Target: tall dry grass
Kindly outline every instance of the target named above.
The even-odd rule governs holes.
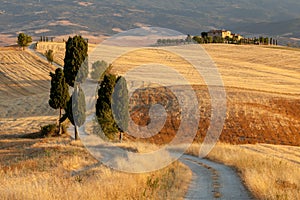
[[[207,157],[212,160],[223,163],[236,168],[241,177],[251,192],[259,199],[265,199],[276,200],[280,199],[287,200],[295,200],[300,199],[300,175],[299,171],[300,167],[300,157],[297,158],[289,152],[283,155],[279,155],[279,152],[282,146],[269,145],[274,149],[278,149],[278,154],[274,154],[273,150],[267,151],[268,150],[261,151],[262,147],[259,145],[239,145],[217,144]],[[200,144],[194,144],[188,149],[187,153],[198,156]],[[300,153],[300,148],[296,147],[291,147],[296,154]]]
[[[187,167],[180,163],[176,162],[165,168],[151,173],[137,174],[132,174],[115,171],[103,165],[97,163],[82,146],[72,142],[70,144],[63,143],[56,145],[57,141],[43,142],[34,144],[31,148],[36,152],[33,154],[25,154],[16,161],[12,161],[10,165],[0,166],[0,199],[83,199],[182,199],[187,191],[188,185],[191,178],[191,172]],[[79,170],[84,168],[87,170]]]

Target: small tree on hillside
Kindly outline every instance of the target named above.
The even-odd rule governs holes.
[[[49,104],[52,108],[57,109],[59,109],[59,119],[60,119],[62,114],[61,110],[65,108],[66,108],[67,102],[68,102],[70,98],[69,93],[69,88],[66,82],[64,76],[63,71],[61,68],[57,68],[59,69],[56,69],[55,74],[51,72],[50,71],[51,80],[51,84],[50,95]],[[59,129],[58,134],[61,134],[61,123],[59,120]]]
[[[54,54],[53,50],[49,49],[51,50],[47,50],[45,53],[45,56],[50,64],[52,64],[54,60]]]
[[[29,36],[23,33],[21,33],[18,35],[18,38],[17,42],[19,46],[23,48],[23,51],[32,41],[32,40],[31,36]]]

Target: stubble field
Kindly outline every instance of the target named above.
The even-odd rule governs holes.
[[[299,168],[300,122],[300,52],[288,49],[266,48],[253,46],[203,45],[205,49],[215,62],[223,79],[227,97],[227,114],[223,132],[220,138],[222,142],[248,145],[227,145],[216,148],[209,157],[238,168],[248,187],[261,199],[283,199],[287,197],[297,197],[300,185],[298,177],[293,175]],[[91,171],[86,174],[70,175],[65,175],[96,162],[80,145],[71,141],[69,137],[58,139],[34,139],[34,135],[39,131],[40,126],[55,122],[57,118],[58,112],[51,109],[48,105],[50,82],[49,71],[55,69],[46,62],[41,60],[29,51],[22,51],[11,48],[0,48],[0,68],[1,72],[0,87],[0,122],[1,128],[0,175],[7,184],[0,188],[3,198],[33,198],[43,194],[46,190],[49,198],[64,197],[64,190],[52,190],[58,184],[63,188],[71,184],[70,190],[81,190],[82,183],[92,184],[89,179]],[[115,72],[122,74],[141,62],[145,62],[160,59],[186,76],[197,92],[201,117],[196,142],[201,142],[209,125],[210,109],[210,99],[207,89],[202,80],[197,77],[191,76],[191,71],[184,61],[175,56],[159,52],[154,53],[150,50],[132,52],[120,58],[113,63]],[[105,195],[119,196],[127,180],[127,175],[115,173],[106,168],[101,167],[94,170],[100,170],[104,177],[116,176],[116,178],[123,177],[123,182],[110,190]],[[147,188],[147,178],[153,176],[161,177],[158,172],[153,175],[137,176],[132,183],[133,188],[128,191],[127,197],[133,194],[139,197],[140,193],[133,189],[137,185],[142,188]],[[161,132],[161,138],[158,144],[163,143],[174,134],[167,124]],[[245,159],[254,164],[259,161],[265,165],[263,169],[257,163],[258,171],[252,172],[249,166],[241,165],[236,163],[245,163]],[[269,179],[261,180],[255,186],[255,179],[265,174],[270,168]],[[276,169],[278,165],[291,168],[284,174],[280,175]],[[62,62],[64,48],[52,47],[57,49],[58,53],[57,62]],[[271,195],[267,187],[260,186],[273,185],[280,190],[277,196],[275,190]],[[186,168],[175,166],[179,173],[190,174]],[[87,185],[86,196],[92,198],[95,193],[91,193]],[[58,170],[54,178],[50,175],[53,168]],[[28,196],[24,193],[24,189],[33,188]],[[20,185],[18,191],[14,192],[11,188],[16,185]],[[297,146],[274,146],[269,144],[280,144]],[[170,120],[172,127],[180,122]],[[138,123],[142,123],[144,119],[135,118]],[[275,161],[280,164],[274,166],[270,164]],[[102,177],[96,177],[97,181],[103,181]],[[53,196],[54,191],[59,192],[58,196]],[[46,184],[41,184],[41,180],[47,180]],[[103,190],[100,186],[94,190]],[[44,47],[41,53],[48,48]],[[268,143],[251,145],[257,143]]]

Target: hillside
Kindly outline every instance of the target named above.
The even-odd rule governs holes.
[[[221,45],[203,45],[204,48],[216,64],[223,79],[227,95],[227,114],[226,121],[223,132],[221,136],[221,141],[233,143],[262,143],[300,145],[300,135],[298,131],[300,128],[299,107],[300,103],[299,94],[300,76],[299,72],[300,66],[299,62],[300,52],[291,48],[276,47],[272,48],[267,47],[255,46]],[[159,52],[156,50],[138,50],[122,56],[113,62],[113,72],[120,74],[124,74],[129,70],[146,63],[150,63],[155,60],[178,71],[193,85],[198,97],[199,105],[201,112],[201,119],[197,139],[202,141],[209,126],[210,112],[210,98],[206,87],[202,78],[196,75],[187,62],[167,52]],[[167,102],[172,100],[172,95],[164,88],[137,91],[135,95],[141,97],[140,101],[132,100],[134,104],[132,116],[137,124],[146,124],[149,119],[147,113],[148,109],[134,110],[134,107],[147,103],[146,107],[158,101]],[[170,140],[176,132],[179,126],[180,122],[177,117],[179,114],[176,105],[173,107],[168,107],[170,116],[167,120],[165,127],[161,130],[161,134],[151,139],[154,143],[164,143]],[[110,54],[111,48],[107,51],[100,52],[104,60],[110,58]],[[51,47],[51,43],[39,43],[44,50]],[[169,76],[165,74],[162,78],[166,78],[172,82],[173,78],[171,74]],[[173,83],[178,89],[178,80],[174,80]],[[58,51],[57,54],[62,56],[63,52]],[[167,95],[157,95],[167,92]],[[153,74],[156,78],[160,74]],[[145,118],[140,118],[141,113]]]
[[[6,11],[1,13],[0,26],[1,45],[15,43],[15,37],[17,32],[22,31],[34,36],[38,39],[41,35],[50,36],[54,36],[69,35],[75,33],[91,37],[99,37],[105,35],[111,35],[123,30],[127,30],[143,26],[155,26],[173,29],[181,32],[185,34],[199,34],[204,31],[214,28],[225,28],[237,31],[235,28],[247,24],[276,22],[299,18],[300,3],[296,0],[289,0],[285,1],[275,0],[257,0],[249,2],[245,0],[225,1],[221,0],[213,1],[204,0],[200,1],[190,0],[184,0],[152,1],[148,0],[134,1],[128,0],[124,1],[116,0],[111,1],[107,0],[99,1],[92,0],[88,1],[64,1],[60,0],[42,1],[36,1],[26,0],[20,3],[16,0],[2,2],[1,10]],[[278,36],[281,29],[277,29],[274,33]],[[255,26],[250,32],[256,31]],[[243,29],[238,31],[246,32]]]
[[[0,125],[1,129],[0,138],[0,177],[2,181],[0,187],[0,199],[121,199],[135,198],[133,199],[152,198],[157,199],[183,197],[189,181],[191,177],[191,173],[187,167],[178,162],[152,173],[136,174],[124,173],[110,169],[95,159],[80,142],[76,142],[67,134],[61,137],[43,138],[39,133],[41,126],[56,122],[59,111],[51,109],[48,104],[50,84],[49,71],[55,71],[53,67],[29,51],[22,51],[17,48],[0,48]],[[158,179],[162,186],[155,190],[155,194],[151,193],[153,189],[147,182]],[[140,143],[138,150],[151,148]],[[163,186],[172,183],[168,190]]]
[[[223,131],[220,140],[223,142],[228,142],[238,144],[243,143],[264,143],[279,144],[300,145],[300,135],[298,131],[300,127],[299,109],[300,101],[299,97],[300,91],[298,86],[300,83],[299,64],[298,60],[300,52],[277,48],[276,49],[253,46],[209,45],[204,45],[204,48],[212,58],[218,67],[223,80],[227,95],[227,116]],[[207,88],[203,84],[203,80],[196,76],[197,73],[191,72],[189,64],[173,55],[167,55],[163,52],[138,50],[122,56],[113,63],[115,72],[123,74],[130,69],[153,60],[159,60],[161,64],[169,66],[177,70],[193,84],[199,101],[199,110],[201,110],[201,118],[198,129],[197,141],[202,141],[207,131],[211,114],[210,99]],[[180,123],[178,103],[174,102],[174,98],[169,91],[164,88],[138,90],[134,94],[142,99],[135,102],[135,107],[143,106],[147,102],[145,107],[135,111],[132,116],[137,124],[146,124],[149,119],[147,114],[149,106],[158,102],[165,102],[163,106],[167,109],[170,116],[160,134],[150,139],[155,143],[164,143],[171,140],[177,131]],[[173,85],[169,89],[175,89],[184,90],[185,86],[178,86],[178,80],[176,80],[170,75],[167,79],[174,80]],[[145,118],[139,118],[140,115],[145,116]],[[152,74],[156,77],[160,74]],[[186,130],[190,130],[187,125]],[[169,106],[173,102],[173,106]],[[166,93],[166,95],[160,95]]]
[[[164,169],[152,173],[138,174],[131,174],[114,171],[99,163],[90,154],[80,142],[73,142],[69,135],[55,138],[39,138],[38,132],[43,125],[56,122],[58,112],[51,109],[48,104],[50,82],[49,71],[55,70],[50,65],[29,51],[22,51],[16,48],[0,48],[0,123],[1,127],[0,142],[0,177],[3,182],[0,187],[0,199],[77,199],[81,198],[88,199],[141,199],[145,198],[164,199],[171,199],[183,197],[191,176],[190,170],[177,161]],[[263,143],[300,145],[299,131],[300,127],[300,92],[299,88],[300,76],[299,51],[289,48],[273,47],[218,45],[203,45],[205,49],[216,63],[223,78],[227,93],[228,109],[226,121],[221,141],[237,144],[258,142]],[[299,199],[299,147],[263,144],[251,145],[238,145],[218,144],[208,157],[236,168],[252,193],[259,199]],[[210,110],[209,96],[206,87],[195,83],[199,77],[191,75],[187,69],[190,67],[182,58],[165,52],[140,50],[131,52],[117,59],[114,64],[118,73],[122,73],[144,60],[144,62],[156,60],[164,62],[179,70],[185,76],[189,76],[199,99],[201,115],[199,131],[195,141],[201,141],[209,124]],[[147,152],[156,150],[162,146],[139,143],[124,143],[125,147],[142,152]],[[168,120],[166,129],[155,140],[161,144],[171,139],[172,130],[170,124],[174,123],[176,128],[178,121]],[[160,101],[159,97],[164,98],[161,92],[153,99],[149,90],[142,97],[141,101],[147,102]],[[64,50],[59,45],[46,43],[58,52],[61,58]],[[200,146],[192,146],[188,153],[198,155]],[[150,181],[159,179],[160,187],[154,191]],[[134,120],[139,123],[145,122],[142,118],[133,116]],[[218,173],[213,178],[219,179]],[[176,105],[170,109],[176,109]],[[43,50],[48,48],[44,45]],[[171,183],[172,189],[168,188]]]

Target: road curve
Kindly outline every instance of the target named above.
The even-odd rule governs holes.
[[[232,168],[204,159],[199,158],[193,156],[183,155],[180,160],[185,164],[192,170],[193,174],[192,181],[185,199],[189,200],[200,199],[207,200],[211,199],[230,200],[247,200],[254,199],[246,188],[245,188],[240,179]]]

